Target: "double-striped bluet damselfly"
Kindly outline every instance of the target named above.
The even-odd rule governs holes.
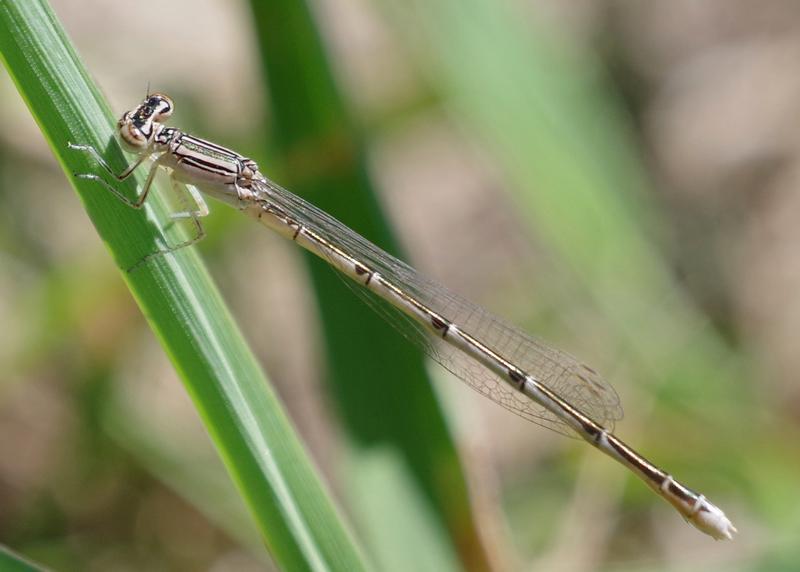
[[[330,216],[266,178],[253,161],[233,151],[163,124],[175,108],[170,98],[162,94],[152,94],[118,121],[118,132],[123,146],[139,158],[120,174],[115,174],[95,147],[71,144],[70,148],[90,153],[109,174],[119,181],[127,179],[148,157],[154,160],[139,198],[131,200],[95,173],[83,173],[76,176],[99,182],[132,207],[142,207],[159,168],[169,169],[174,185],[185,184],[197,206],[195,210],[173,214],[173,218],[189,218],[197,225],[198,235],[180,246],[195,242],[204,236],[198,219],[210,212],[199,190],[244,212],[323,259],[368,292],[386,303],[381,313],[401,324],[401,329],[423,347],[429,355],[482,394],[510,410],[543,426],[582,438],[632,471],[695,527],[717,539],[731,539],[736,529],[721,509],[644,458],[612,433],[614,421],[623,416],[616,392],[597,372],[565,353],[548,346],[426,278]]]

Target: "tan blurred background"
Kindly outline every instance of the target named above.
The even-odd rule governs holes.
[[[626,124],[651,183],[646,192],[660,223],[646,230],[676,283],[689,301],[736,359],[739,380],[729,385],[730,405],[716,411],[698,384],[695,401],[671,400],[665,388],[641,384],[628,373],[626,348],[607,336],[596,311],[552,252],[519,219],[507,191],[509,177],[490,149],[431,88],[432,80],[414,58],[390,11],[368,0],[320,0],[313,5],[340,85],[368,136],[371,173],[413,263],[436,279],[518,324],[548,324],[544,336],[602,370],[618,389],[627,412],[617,432],[656,461],[674,460],[697,439],[725,450],[709,469],[675,468],[678,477],[695,469],[709,497],[722,504],[741,531],[734,543],[712,543],[695,533],[637,483],[624,492],[622,471],[588,448],[524,422],[432,369],[464,455],[479,518],[499,568],[535,570],[793,570],[800,559],[800,457],[798,453],[800,292],[800,136],[800,4],[787,1],[747,2],[511,1],[519,20],[543,23],[569,53],[597,59],[624,108]],[[34,552],[42,562],[76,570],[256,570],[270,566],[234,497],[230,508],[209,508],[199,501],[219,477],[219,467],[191,404],[6,74],[0,80],[0,407],[0,542]],[[147,34],[127,22],[132,6],[121,2],[51,0],[85,63],[119,113],[136,103],[149,85],[174,97],[178,108],[173,123],[237,149],[252,149],[269,123],[246,5],[218,0],[137,1],[136,12],[159,14],[147,22]],[[275,384],[315,459],[338,493],[343,448],[329,403],[321,394],[318,320],[294,246],[233,215],[213,213],[202,251],[227,300]],[[644,534],[627,517],[645,510],[657,535]],[[207,465],[209,478],[187,486],[187,474]],[[648,415],[659,398],[662,411],[655,424]],[[621,495],[634,496],[626,512],[618,509]],[[173,452],[196,464],[175,466]],[[200,51],[204,65],[191,64]]]

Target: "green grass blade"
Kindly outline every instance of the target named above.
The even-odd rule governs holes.
[[[196,254],[188,248],[167,256],[157,256],[131,273],[122,272],[124,278],[191,395],[229,471],[247,503],[275,561],[286,570],[364,570],[360,554],[307,457],[290,424]],[[49,7],[43,0],[8,0],[0,4],[0,55],[57,158],[74,185],[93,223],[121,269],[129,268],[141,258],[181,239],[181,233],[162,223],[170,220],[157,193],[143,211],[134,211],[91,182],[72,178],[71,172],[95,172],[98,167],[83,155],[67,150],[68,141],[95,144],[118,170],[126,162],[112,136],[113,118],[97,88],[93,85]],[[134,183],[122,188],[133,197]]]
[[[0,544],[0,572],[44,572],[45,569],[32,563],[28,560],[11,551],[4,546]]]

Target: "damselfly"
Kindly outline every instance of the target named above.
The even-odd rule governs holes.
[[[419,274],[322,211],[267,179],[255,162],[228,149],[162,124],[173,112],[173,101],[163,94],[152,94],[118,121],[118,132],[123,146],[139,158],[121,173],[116,175],[96,149],[86,145],[69,145],[73,149],[89,152],[108,173],[121,182],[130,176],[147,158],[155,158],[138,199],[130,200],[96,173],[83,173],[76,176],[99,182],[135,209],[143,206],[158,169],[167,168],[174,184],[186,184],[197,209],[172,215],[176,218],[193,219],[199,232],[188,244],[204,236],[198,219],[210,212],[199,190],[256,218],[262,223],[327,261],[345,276],[387,303],[392,320],[404,320],[402,329],[423,346],[427,353],[479,392],[512,411],[539,424],[570,435],[576,435],[628,468],[697,528],[717,539],[730,539],[736,529],[721,509],[644,458],[612,433],[613,422],[622,416],[617,393],[597,372],[563,352],[551,348]]]

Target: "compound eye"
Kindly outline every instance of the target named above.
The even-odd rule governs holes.
[[[122,117],[118,120],[117,124],[117,128],[120,129],[124,125],[130,122],[130,112],[125,112]]]
[[[153,117],[157,120],[167,118],[172,114],[173,108],[173,104],[170,98],[162,94],[154,94],[148,99],[147,103],[153,110]]]

